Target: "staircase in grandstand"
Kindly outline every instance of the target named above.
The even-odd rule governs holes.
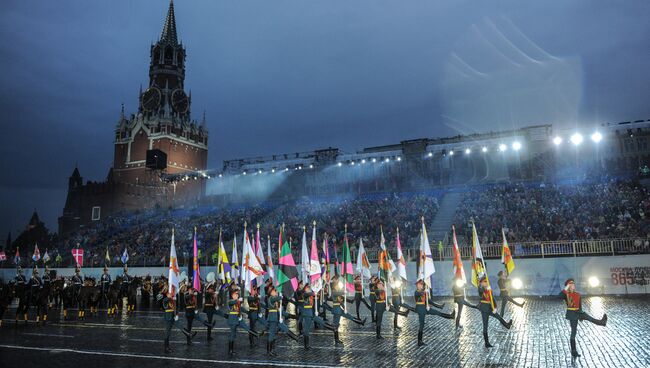
[[[443,244],[449,244],[450,240],[449,235],[451,227],[453,223],[457,207],[461,203],[463,195],[461,192],[451,191],[447,191],[441,200],[438,211],[429,228],[429,239],[433,244],[437,244],[439,241],[443,241]]]

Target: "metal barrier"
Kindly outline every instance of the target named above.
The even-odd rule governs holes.
[[[509,243],[513,258],[547,258],[552,257],[610,255],[618,255],[650,253],[650,240],[642,238],[625,238],[619,239],[575,240],[564,240],[558,241]],[[481,246],[484,258],[488,259],[501,258],[502,244],[487,244]],[[440,248],[432,245],[432,255],[435,260],[453,260],[453,250],[451,246]],[[402,248],[403,253],[407,261],[417,259],[419,252],[419,248]],[[471,245],[463,245],[459,247],[461,259],[471,259]],[[379,251],[375,249],[367,250],[368,258],[372,263],[378,260]],[[392,258],[396,259],[396,249],[389,249]],[[352,258],[356,261],[356,250]]]

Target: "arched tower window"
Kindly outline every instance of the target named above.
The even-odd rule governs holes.
[[[159,47],[155,47],[153,53],[153,63],[155,64],[159,64],[161,60],[160,55],[160,49]]]
[[[174,52],[172,47],[171,46],[167,46],[167,47],[165,50],[165,64],[172,64],[173,60],[173,56]]]

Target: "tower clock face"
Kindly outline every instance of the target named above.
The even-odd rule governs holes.
[[[160,105],[162,96],[161,91],[156,87],[151,86],[141,95],[141,103],[144,110],[149,111],[153,111],[157,109]]]
[[[179,113],[183,113],[187,112],[189,105],[189,100],[186,94],[182,89],[177,89],[172,92],[171,97],[171,104],[174,110]]]

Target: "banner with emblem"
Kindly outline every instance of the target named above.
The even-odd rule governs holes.
[[[84,266],[83,265],[84,250],[80,248],[73,248],[72,251],[72,255],[76,265],[80,267]]]
[[[179,290],[180,274],[180,270],[178,264],[177,256],[176,252],[174,234],[174,229],[172,229],[171,243],[170,250],[170,258],[169,265],[168,280],[169,284],[168,287],[168,291],[172,296],[175,301],[178,288]]]
[[[35,244],[35,248],[33,254],[32,259],[34,262],[38,262],[41,258],[39,249],[37,244]]]

